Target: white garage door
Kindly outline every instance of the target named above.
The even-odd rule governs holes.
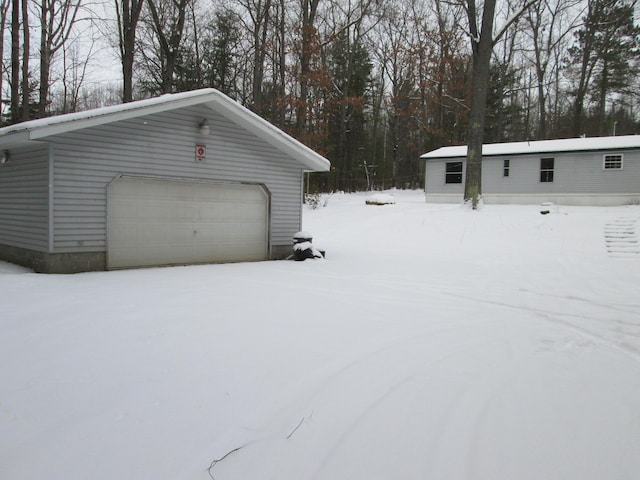
[[[262,260],[268,257],[268,230],[269,202],[267,193],[260,185],[232,184],[218,184],[124,177],[113,182],[108,188],[107,201],[107,268],[113,268],[181,264]]]

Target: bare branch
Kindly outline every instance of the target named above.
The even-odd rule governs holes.
[[[518,9],[512,15],[505,23],[502,27],[496,34],[493,40],[494,47],[511,25],[519,19],[523,13],[539,0],[529,0]]]

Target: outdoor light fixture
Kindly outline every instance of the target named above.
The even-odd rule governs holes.
[[[2,164],[9,163],[10,159],[10,154],[9,150],[5,150],[0,158],[0,163]]]
[[[201,122],[199,126],[199,130],[202,135],[209,135],[211,130],[207,119],[206,118],[201,121]]]

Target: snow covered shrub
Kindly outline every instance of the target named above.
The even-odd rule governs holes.
[[[305,194],[305,203],[311,208],[315,210],[321,207],[326,207],[328,203],[328,196],[317,193],[311,194]]]

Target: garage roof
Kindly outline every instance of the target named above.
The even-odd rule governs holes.
[[[202,104],[223,115],[298,161],[309,171],[328,171],[331,163],[325,158],[216,89],[208,88],[187,92],[164,95],[154,98],[80,112],[33,120],[5,127],[0,129],[0,149],[10,148],[33,141],[45,139],[50,136],[137,117]]]
[[[551,153],[611,150],[634,149],[640,148],[640,135],[580,138],[523,142],[487,144],[483,145],[483,156],[497,156]],[[422,155],[420,159],[436,159],[466,157],[467,153],[467,146],[453,146],[440,148]]]

